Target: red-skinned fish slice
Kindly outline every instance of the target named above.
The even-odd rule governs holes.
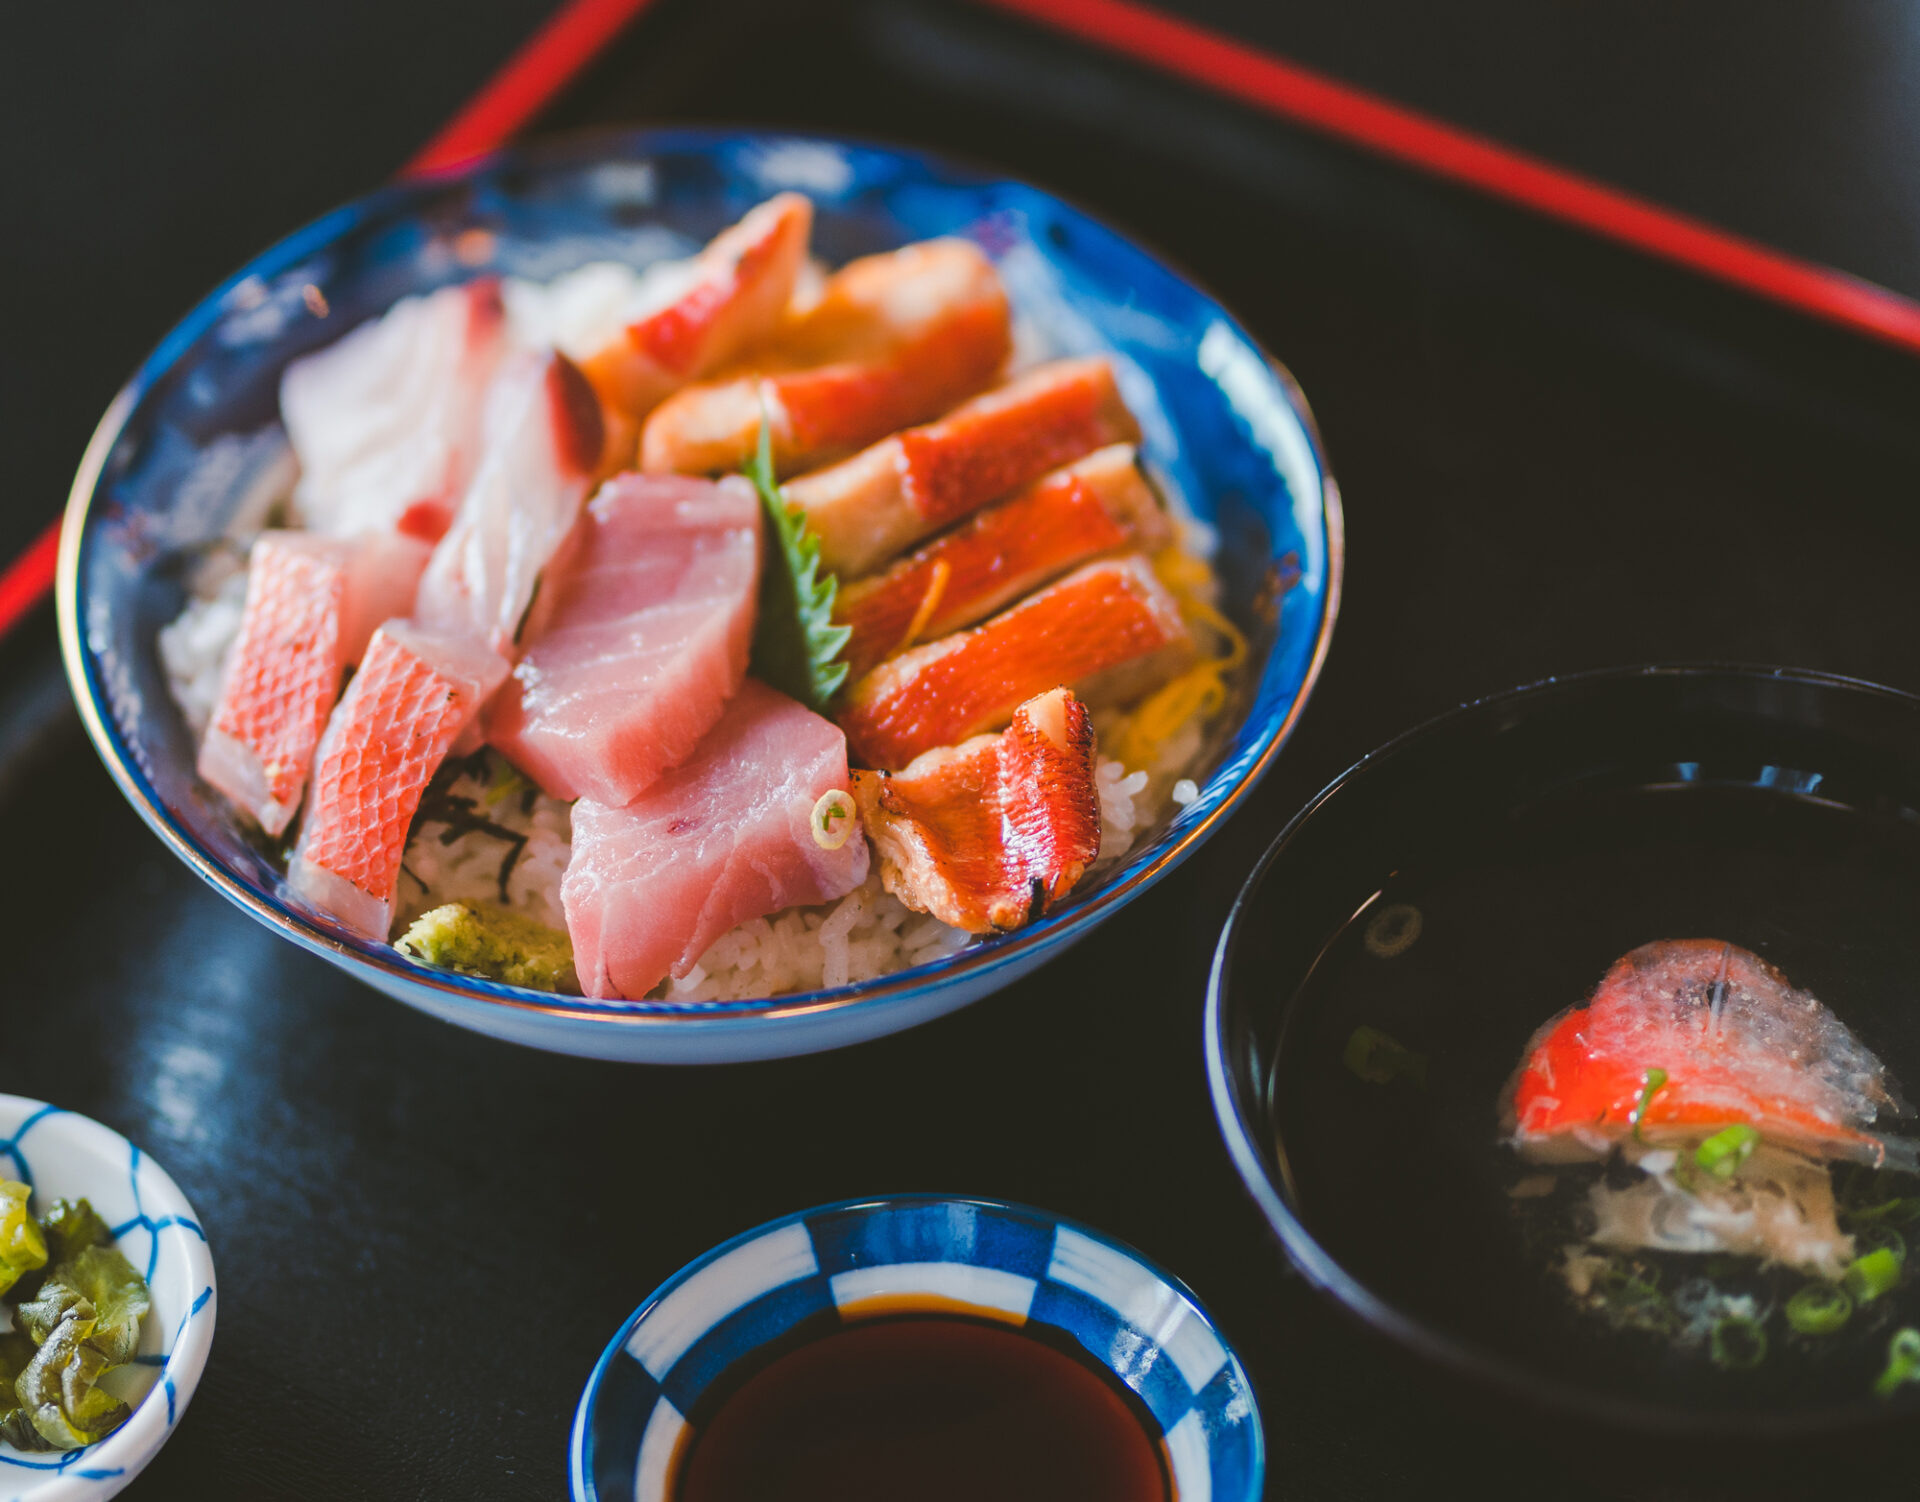
[[[855,680],[894,653],[970,626],[1078,564],[1121,548],[1156,548],[1171,534],[1167,519],[1139,471],[1132,446],[1117,443],[1043,479],[1020,494],[989,507],[878,574],[843,585],[836,600],[835,619],[853,630],[843,655]]]
[[[920,754],[1008,724],[1019,704],[1064,684],[1089,704],[1124,703],[1164,681],[1191,661],[1194,643],[1174,600],[1143,557],[1130,556],[1085,566],[978,627],[902,653],[870,672],[850,689],[838,716],[857,761],[868,767],[899,770]]]
[[[663,402],[646,421],[640,442],[642,470],[704,474],[738,470],[755,450],[763,415],[770,429],[775,467],[782,476],[834,461],[906,425],[925,422],[993,381],[1011,349],[1010,310],[997,274],[982,252],[967,242],[937,239],[852,263],[830,278],[822,299],[749,361],[753,368],[688,387]]]
[[[331,718],[315,757],[308,809],[289,871],[289,885],[304,901],[367,938],[384,941],[390,928],[395,889],[410,827],[424,791],[453,744],[508,673],[506,660],[468,640],[439,633],[402,621],[388,621],[376,631],[359,668]]]
[[[444,533],[477,460],[484,394],[507,345],[499,280],[490,277],[398,302],[387,313],[287,367],[280,385],[280,412],[302,472],[293,499],[310,529],[339,537],[394,529],[432,543]]]
[[[1506,1094],[1506,1121],[1521,1152],[1543,1162],[1603,1157],[1612,1144],[1636,1132],[1644,1139],[1697,1138],[1734,1123],[1753,1126],[1764,1139],[1819,1157],[1880,1163],[1888,1145],[1868,1130],[1882,1114],[1905,1114],[1882,1063],[1815,997],[1793,988],[1779,971],[1756,955],[1723,941],[1706,939],[1651,943],[1615,961],[1589,1001],[1554,1018],[1536,1034]]]
[[[903,549],[1096,448],[1139,440],[1138,426],[1122,400],[1106,358],[1064,360],[1043,366],[960,406],[936,422],[895,435],[838,464],[794,479],[785,489],[789,500],[801,506],[821,543],[822,564],[846,579],[870,572]]]
[[[812,203],[799,193],[782,193],[749,211],[740,221],[714,238],[697,258],[692,283],[671,302],[628,326],[618,338],[583,363],[585,374],[608,407],[636,422],[673,391],[719,367],[775,329],[786,308],[805,257],[812,221]]]
[[[314,753],[338,693],[344,667],[359,660],[378,621],[409,611],[429,549],[425,543],[394,533],[344,541],[309,533],[270,531],[262,534],[251,551],[246,601],[240,633],[198,760],[198,772],[273,836],[283,832],[299,806]]]
[[[898,773],[855,772],[853,782],[865,829],[881,860],[883,882],[905,905],[971,932],[1009,931],[1064,899],[1099,852],[1101,833],[1095,777],[1095,741],[1088,710],[1066,689],[1056,689],[1018,707],[1008,730],[923,754]]]

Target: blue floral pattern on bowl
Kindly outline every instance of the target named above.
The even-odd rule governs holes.
[[[34,1190],[36,1211],[55,1198],[87,1198],[109,1226],[119,1249],[147,1278],[153,1299],[133,1364],[147,1375],[130,1419],[99,1443],[68,1452],[23,1452],[0,1442],[0,1502],[100,1502],[123,1488],[171,1435],[204,1369],[213,1333],[216,1298],[212,1262],[206,1238],[187,1201],[170,1177],[137,1147],[96,1121],[42,1102],[0,1094],[0,1175],[26,1183]]]
[[[1265,770],[1301,713],[1328,646],[1339,597],[1343,550],[1339,498],[1299,389],[1210,297],[1122,236],[1042,191],[906,152],[831,140],[677,131],[590,136],[496,158],[455,174],[391,187],[334,212],[271,249],[217,290],[171,332],[110,407],[83,460],[68,509],[58,592],[66,667],[91,736],[124,793],[165,842],[207,881],[265,924],[397,998],[467,1027],[536,1046],[596,1056],[668,1062],[768,1057],[832,1047],[913,1025],[995,990],[1084,935],[1197,849]],[[288,900],[281,871],[194,777],[195,746],[167,694],[154,636],[182,608],[190,550],[217,535],[248,485],[287,457],[275,410],[278,375],[285,364],[408,295],[488,271],[542,279],[597,258],[641,263],[687,252],[759,200],[786,187],[806,190],[816,203],[814,247],[830,263],[938,234],[971,237],[995,259],[1015,303],[1018,331],[1058,355],[1106,352],[1144,429],[1143,451],[1154,471],[1218,532],[1223,605],[1252,639],[1249,682],[1191,803],[1055,914],[922,968],[818,993],[739,1002],[608,1002],[540,993],[429,968],[312,916]]]
[[[763,1348],[918,1304],[942,1313],[964,1313],[1068,1338],[1131,1390],[1157,1427],[1165,1461],[1180,1502],[1258,1502],[1264,1478],[1264,1437],[1254,1395],[1241,1364],[1186,1287],[1118,1242],[1040,1211],[1000,1202],[912,1194],[824,1206],[768,1223],[709,1252],[676,1274],[637,1309],[607,1348],[582,1394],[572,1433],[571,1472],[575,1502],[668,1502],[675,1459],[686,1450],[689,1420],[704,1393]]]

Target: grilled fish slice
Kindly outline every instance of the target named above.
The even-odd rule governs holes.
[[[626,804],[657,777],[686,758],[716,721],[745,675],[753,628],[760,535],[760,504],[750,487],[737,477],[722,481],[628,473],[607,483],[590,503],[529,616],[523,657],[489,712],[488,738],[551,795],[568,801],[585,795],[615,808]]]
[[[749,211],[740,221],[717,236],[696,258],[687,280],[670,302],[627,326],[620,335],[583,363],[586,376],[609,409],[636,422],[673,391],[719,367],[775,328],[788,304],[805,257],[812,221],[812,203],[799,193],[782,193]]]
[[[940,638],[977,622],[1081,562],[1125,548],[1155,549],[1170,536],[1169,522],[1139,471],[1132,446],[1117,443],[1041,480],[1022,493],[995,504],[876,575],[844,584],[836,600],[835,619],[853,629],[844,655],[856,680],[884,659],[920,641]],[[790,496],[801,481],[784,488]]]
[[[639,458],[645,471],[708,474],[739,469],[755,449],[763,416],[769,425],[776,470],[784,475],[832,462],[903,426],[926,421],[989,384],[1004,364],[1011,347],[1009,307],[997,274],[983,253],[966,241],[933,240],[853,262],[831,277],[820,300],[796,318],[741,372],[684,388],[655,409],[642,430]]]
[[[345,541],[307,532],[268,531],[259,537],[252,550],[241,630],[216,709],[199,753],[198,772],[273,836],[284,831],[299,806],[314,753],[338,693],[344,668],[359,660],[377,623],[410,611],[429,545],[394,532]]]
[[[1195,646],[1174,600],[1143,557],[1131,555],[1085,566],[975,628],[900,654],[870,672],[850,689],[839,717],[857,761],[869,767],[898,770],[925,752],[1008,724],[1017,706],[1053,687],[1068,686],[1087,704],[1125,703],[1157,685],[1191,662]]]
[[[602,431],[599,406],[576,366],[552,351],[515,355],[501,370],[487,395],[482,458],[450,528],[437,546],[421,582],[416,618],[428,628],[471,639],[504,656],[509,655],[541,572],[573,526],[600,460]]]
[[[484,394],[506,346],[499,280],[486,278],[398,302],[384,315],[286,368],[280,387],[281,416],[301,469],[293,500],[311,529],[343,538],[373,531],[399,530],[433,543],[444,532],[476,462]]]
[[[1120,397],[1109,361],[1093,357],[1047,364],[966,403],[932,424],[897,434],[836,465],[798,478],[785,487],[788,499],[802,507],[820,540],[823,565],[848,578],[868,573],[905,548],[1102,445],[1138,442],[1140,429]]]
[[[561,889],[580,982],[590,996],[645,997],[666,975],[685,976],[718,938],[742,922],[790,907],[836,900],[865,881],[870,858],[867,843],[856,835],[834,850],[823,849],[812,837],[812,812],[819,797],[848,785],[845,739],[831,723],[753,679],[747,679],[693,755],[620,809],[583,799],[574,806],[572,855]]]
[[[469,641],[396,620],[385,623],[374,634],[361,665],[329,721],[315,757],[308,811],[289,871],[289,886],[304,901],[367,938],[384,941],[390,928],[395,888],[411,822],[425,789],[454,742],[507,674],[507,661]]]
[[[855,771],[852,782],[865,829],[880,859],[883,882],[905,905],[975,934],[1015,929],[1062,900],[1098,853],[1101,836],[1095,777],[1095,740],[1088,711],[1067,689],[1055,689],[1018,707],[1008,730],[922,754],[899,773]]]

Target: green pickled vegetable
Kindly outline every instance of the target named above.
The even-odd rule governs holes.
[[[1748,1124],[1734,1124],[1708,1138],[1695,1150],[1695,1163],[1719,1180],[1730,1180],[1751,1155],[1760,1140],[1759,1132]]]
[[[568,936],[512,910],[485,904],[448,904],[421,915],[395,943],[395,949],[430,964],[535,989],[557,991],[575,987],[572,947]]]
[[[1847,1323],[1853,1311],[1853,1301],[1844,1289],[1830,1284],[1812,1283],[1802,1288],[1789,1299],[1785,1307],[1786,1316],[1791,1327],[1800,1334],[1823,1335],[1835,1332]]]
[[[1424,1087],[1427,1074],[1427,1059],[1423,1054],[1410,1050],[1381,1030],[1362,1025],[1353,1031],[1343,1051],[1343,1061],[1351,1072],[1364,1081],[1383,1085],[1402,1078]]]
[[[1903,1258],[1894,1247],[1879,1247],[1857,1258],[1847,1267],[1842,1280],[1845,1289],[1858,1304],[1870,1303],[1887,1293],[1900,1282]]]
[[[141,1323],[152,1306],[147,1281],[117,1248],[110,1246],[90,1246],[56,1269],[52,1277],[75,1289],[93,1309],[95,1323],[88,1342],[104,1356],[109,1367],[121,1365],[132,1359],[138,1347]]]
[[[29,1212],[31,1190],[26,1184],[13,1181],[0,1181],[0,1294],[10,1290],[22,1276],[46,1265],[48,1258],[46,1242],[40,1227]]]
[[[90,1342],[96,1323],[76,1308],[50,1333],[14,1386],[26,1419],[44,1447],[56,1450],[72,1450],[97,1441],[124,1422],[130,1412],[127,1405],[97,1387],[98,1378],[111,1366],[106,1355]]]
[[[40,1221],[51,1259],[55,1263],[67,1261],[86,1248],[108,1244],[112,1239],[110,1229],[85,1198],[75,1201],[64,1199],[56,1200]]]

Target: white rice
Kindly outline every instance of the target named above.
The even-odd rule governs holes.
[[[181,615],[158,631],[157,648],[171,695],[179,707],[197,742],[202,736],[218,702],[227,659],[240,630],[246,591],[246,571],[242,568],[232,573],[209,593],[192,596]]]

